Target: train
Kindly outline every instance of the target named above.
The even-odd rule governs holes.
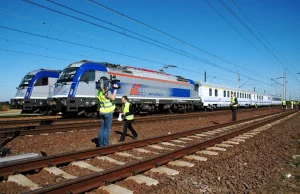
[[[201,101],[204,109],[208,110],[212,110],[223,107],[229,107],[231,100],[231,92],[238,98],[239,107],[247,108],[257,106],[255,107],[262,106],[274,106],[281,105],[283,99],[279,96],[248,91],[240,88],[234,88],[221,85],[208,83],[204,82],[198,82],[200,86],[199,93],[200,98],[201,96]]]
[[[18,89],[14,98],[10,99],[11,108],[21,108],[23,113],[48,113],[48,107],[47,98],[53,94],[54,86],[56,82],[59,77],[60,70],[43,69],[39,69],[30,72],[24,76],[19,85],[16,89]]]
[[[103,77],[110,79],[110,76],[116,76],[119,80],[120,89],[118,89],[116,100],[116,111],[120,110],[122,105],[121,100],[122,96],[128,96],[134,108],[136,113],[182,112],[188,112],[201,109],[210,110],[222,107],[229,107],[230,103],[230,94],[234,93],[237,98],[241,107],[262,106],[277,105],[281,104],[281,97],[253,92],[248,91],[238,88],[234,88],[188,79],[181,76],[175,76],[164,72],[128,66],[122,66],[118,64],[113,64],[105,62],[96,62],[83,60],[83,61],[73,63],[67,66],[61,73],[59,78],[55,84],[53,95],[48,97],[47,101],[49,110],[51,114],[56,114],[60,112],[65,116],[77,116],[81,115],[88,116],[97,116],[99,108],[99,103],[95,86],[97,80]]]
[[[47,98],[52,114],[59,112],[63,113],[65,115],[88,115],[97,113],[99,109],[99,104],[97,96],[97,91],[95,87],[96,80],[105,77],[109,79],[111,75],[116,76],[120,79],[120,83],[121,89],[118,90],[116,101],[116,110],[120,110],[122,105],[121,103],[121,99],[124,95],[128,96],[136,112],[157,112],[170,111],[174,112],[183,111],[191,111],[201,106],[201,102],[198,93],[198,85],[192,80],[184,78],[180,76],[175,76],[161,72],[127,66],[123,66],[104,62],[102,63],[87,61],[83,61],[79,62],[73,63],[66,68],[65,68],[57,81],[52,97]]]

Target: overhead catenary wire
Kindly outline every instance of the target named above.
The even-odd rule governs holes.
[[[23,1],[37,6],[54,12],[70,17],[74,19],[75,19],[91,24],[95,26],[109,30],[113,32],[120,33],[118,34],[124,35],[137,40],[153,45],[165,50],[178,54],[182,56],[190,58],[212,66],[217,67],[221,69],[225,70],[232,73],[237,73],[232,70],[221,66],[214,63],[210,62],[206,60],[193,55],[185,53],[184,51],[182,54],[182,51],[178,49],[178,51],[174,50],[169,49],[151,42],[126,34],[123,33],[100,25],[77,17],[76,16],[72,16],[68,14],[49,8],[45,6],[32,2],[28,0],[23,0]]]
[[[153,60],[145,59],[143,58],[130,55],[117,52],[104,49],[92,46],[85,45],[83,44],[70,41],[60,39],[51,37],[50,36],[46,36],[34,33],[11,28],[3,26],[0,25],[0,28],[26,34],[33,36],[35,36],[48,39],[51,40],[62,42],[66,43],[83,47],[93,49],[111,53],[128,57],[141,60],[150,62],[162,65],[168,65],[168,64],[160,62],[155,61]],[[257,80],[255,80],[266,85],[270,85],[270,84]],[[218,65],[211,63],[207,63],[209,64],[218,66]],[[244,77],[248,77],[249,76],[241,75]],[[203,62],[206,63],[208,62]]]
[[[53,51],[66,54],[75,55],[75,56],[91,58],[99,59],[103,60],[103,58],[91,56],[84,55],[76,53],[65,51],[60,50],[47,47],[40,46],[32,44],[26,43],[20,41],[12,40],[4,38],[1,38],[0,36],[0,39],[7,41],[16,43],[25,45],[34,47],[41,48],[47,50]],[[120,63],[120,62],[113,60],[108,60],[115,63]],[[129,64],[125,64],[127,63],[122,62],[122,64],[126,65],[130,65]],[[67,59],[66,59],[64,60],[69,60]]]
[[[70,17],[74,19],[77,19],[87,23],[92,24],[105,29],[108,30],[130,37],[146,43],[151,44],[158,47],[183,56],[191,58],[195,60],[200,60],[200,62],[203,62],[227,71],[234,73],[231,69],[225,68],[219,65],[214,64],[204,59],[198,57],[189,53],[185,52],[180,49],[178,49],[169,45],[165,44],[161,42],[142,35],[129,30],[119,26],[111,24],[110,22],[107,22],[103,20],[90,15],[68,7],[61,4],[57,3],[56,2],[47,0],[48,1],[55,4],[84,15],[98,20],[122,29],[125,30],[130,31],[130,32],[148,39],[149,40],[153,41],[156,43],[152,43],[130,35],[102,26],[86,20],[81,19],[77,17],[69,15],[45,6],[36,3],[28,0],[22,0],[26,2],[57,13]],[[248,72],[255,74],[264,78],[268,79],[270,79],[266,77],[257,73],[232,63],[230,63]],[[170,49],[166,48],[156,44],[157,43],[158,43],[168,47],[172,49]],[[215,56],[216,58],[216,55],[212,55]],[[221,59],[224,60],[226,59]]]
[[[255,33],[246,25],[232,9],[222,0],[219,0],[220,3],[235,17],[249,32],[264,46],[267,51],[271,53],[271,54],[284,68],[288,70],[295,79],[296,80],[299,82],[299,81],[289,70],[282,62],[271,50]],[[275,64],[277,64],[276,62]]]
[[[114,30],[89,21],[79,18],[75,16],[72,16],[50,8],[44,6],[30,1],[28,0],[23,0],[23,1],[37,6],[42,8],[47,9],[66,16],[70,17],[74,19],[79,19],[77,20],[83,21],[96,26],[102,28],[127,36],[135,39],[158,47],[166,50],[180,55],[186,57],[193,59],[200,62],[205,63],[212,66],[217,67],[221,69],[225,70],[232,73],[237,73],[232,70],[221,66],[214,63],[210,62],[206,60],[193,55],[185,53],[186,52],[181,53],[182,51],[178,49],[178,51],[169,49],[151,42],[143,40],[139,38]]]
[[[55,57],[44,55],[37,54],[33,53],[31,53],[20,51],[12,50],[8,49],[4,49],[0,48],[1,51],[4,51],[9,52],[22,54],[34,56],[49,58],[60,60],[67,61],[75,61],[73,60],[67,59]]]
[[[121,18],[126,18],[136,23],[152,30],[166,36],[175,40],[183,44],[191,47],[211,56],[212,56],[222,61],[235,66],[236,67],[243,69],[243,70],[257,75],[266,79],[270,79],[262,75],[247,69],[241,66],[227,60],[212,53],[211,53],[192,44],[182,40],[172,35],[149,25],[145,23],[131,17],[125,14],[121,13],[106,6],[105,6],[102,4],[92,0],[86,0],[89,2],[101,8],[105,9],[121,16],[123,17]],[[48,0],[46,1],[53,2],[53,0],[52,0]]]
[[[277,63],[275,62],[270,58],[267,56],[259,49],[251,42],[235,27],[217,10],[216,11],[215,7],[206,0],[204,1],[220,16],[232,27],[235,31],[239,34],[250,44],[257,50],[265,57],[275,64]]]
[[[229,72],[237,74],[233,71],[231,69],[225,68],[221,66],[203,59],[199,58],[196,56],[189,54],[188,54],[189,56],[186,55],[187,53],[182,54],[175,51],[173,51],[167,48],[160,46],[156,44],[154,44],[154,45],[172,52],[179,54],[183,56],[188,57],[195,60],[202,62],[215,67],[225,70]],[[41,7],[45,9],[46,9],[62,14],[71,17],[75,19],[77,18],[80,20],[83,21],[83,19],[78,18],[78,17],[72,16],[71,16],[68,14],[63,13],[53,9],[38,4],[30,1],[28,0],[22,0],[24,1],[31,4]],[[96,25],[96,26],[100,27],[102,26],[88,21],[84,20],[89,23],[92,24]],[[147,43],[149,42],[147,41],[141,40],[143,41]],[[182,51],[178,49],[179,52],[183,52]],[[109,28],[105,27],[103,28],[107,29]],[[176,49],[177,48],[171,47],[174,49]],[[123,33],[118,32],[121,34]],[[149,43],[152,44],[153,46],[153,43]],[[115,31],[114,29],[113,31]],[[131,35],[130,37],[132,37]],[[134,38],[136,38],[135,36]],[[269,79],[268,77],[267,79]],[[268,83],[267,85],[269,85]],[[124,36],[124,33],[123,34]]]

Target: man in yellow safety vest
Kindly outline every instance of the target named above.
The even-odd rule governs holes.
[[[238,120],[236,118],[236,110],[238,106],[238,101],[236,97],[235,97],[233,93],[231,93],[231,101],[230,105],[232,112],[232,120],[230,121],[234,121]]]
[[[134,121],[134,111],[132,106],[131,103],[128,102],[128,98],[127,96],[123,96],[122,99],[123,106],[122,107],[122,111],[124,118],[124,125],[123,132],[120,138],[119,142],[121,142],[125,141],[125,138],[127,133],[127,129],[128,127],[133,136],[133,139],[136,139],[138,135],[137,133],[132,126],[132,122]]]
[[[282,104],[282,110],[286,110],[286,101],[287,100],[283,99]]]
[[[115,103],[114,101],[116,97],[118,85],[114,83],[114,90],[113,94],[108,90],[98,90],[98,97],[100,104],[100,109],[101,125],[99,134],[98,139],[98,143],[97,147],[100,147],[109,145],[110,135],[112,123],[113,115],[115,108]]]

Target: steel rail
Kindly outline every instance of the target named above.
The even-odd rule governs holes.
[[[190,144],[183,148],[181,148],[143,160],[135,162],[115,168],[109,169],[101,172],[95,173],[74,179],[65,181],[46,187],[32,191],[28,192],[28,194],[49,193],[70,193],[74,194],[77,193],[81,193],[95,189],[108,183],[115,182],[123,179],[129,176],[147,171],[154,167],[160,166],[165,164],[173,160],[180,158],[184,156],[206,148],[222,142],[254,129],[278,120],[287,116],[294,112],[288,112],[275,117],[269,118],[265,120],[237,130],[228,133],[224,135],[221,135],[203,142]]]
[[[44,133],[48,133],[61,132],[77,130],[89,129],[93,128],[100,127],[100,120],[97,120],[93,119],[95,120],[89,120],[88,122],[72,123],[70,122],[61,124],[51,125],[44,125],[28,126],[20,127],[4,128],[0,129],[0,138],[7,138],[28,135],[34,135]],[[146,117],[142,118],[137,118],[135,119],[135,123],[142,123],[155,121],[169,120],[173,120],[190,118],[199,117],[203,117],[219,115],[221,114],[218,112],[213,112],[215,113],[202,113],[198,114],[194,113],[190,114],[175,115],[161,116]],[[122,122],[118,121],[115,118],[113,121],[113,125],[122,125]],[[226,114],[229,112],[223,112],[225,113],[221,113],[222,114]]]
[[[21,120],[16,117],[16,119],[12,120],[4,120],[6,121],[0,120],[0,126],[5,125],[19,125],[32,124],[36,124],[28,126],[30,127],[38,125],[47,125],[52,124],[56,122],[66,122],[75,120],[76,121],[82,121],[97,120],[97,118],[65,118],[61,117],[57,118],[45,118],[37,119]],[[192,115],[193,114],[213,114],[216,112],[194,112],[190,113],[187,113]],[[157,114],[160,116],[174,116],[174,114]],[[216,111],[222,114],[228,112],[228,110],[219,110],[221,111]],[[244,112],[258,110],[256,109],[243,109]],[[269,109],[267,108],[261,108],[260,110]],[[156,115],[154,115],[150,117],[156,117]],[[0,117],[0,119],[3,118],[7,118],[5,117]],[[141,117],[136,117],[136,119],[140,118]],[[35,115],[35,117],[38,116],[40,115]],[[143,118],[145,117],[143,116],[142,116]],[[1,127],[0,129],[1,131]]]
[[[153,137],[148,139],[134,141],[132,142],[118,144],[114,144],[106,147],[95,148],[73,152],[66,153],[49,156],[21,161],[12,162],[7,164],[0,165],[0,177],[7,176],[13,174],[39,169],[46,167],[53,166],[66,163],[69,163],[73,161],[81,160],[94,157],[101,155],[105,155],[113,153],[118,151],[122,151],[134,148],[141,147],[151,144],[158,143],[164,141],[168,141],[185,136],[212,130],[219,128],[230,126],[246,122],[257,119],[262,118],[261,115],[257,117],[240,120],[235,122],[231,122],[202,128],[187,130],[189,131],[180,132],[169,135],[165,135],[157,137]],[[265,117],[280,114],[278,113],[269,114],[264,116]]]

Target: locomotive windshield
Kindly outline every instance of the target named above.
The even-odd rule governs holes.
[[[72,82],[75,74],[78,68],[79,67],[72,67],[64,69],[62,73],[60,75],[59,80],[58,78],[57,83],[68,82]]]
[[[30,81],[31,81],[34,76],[35,75],[26,75],[22,80],[19,86],[19,88],[23,88],[29,86]]]

